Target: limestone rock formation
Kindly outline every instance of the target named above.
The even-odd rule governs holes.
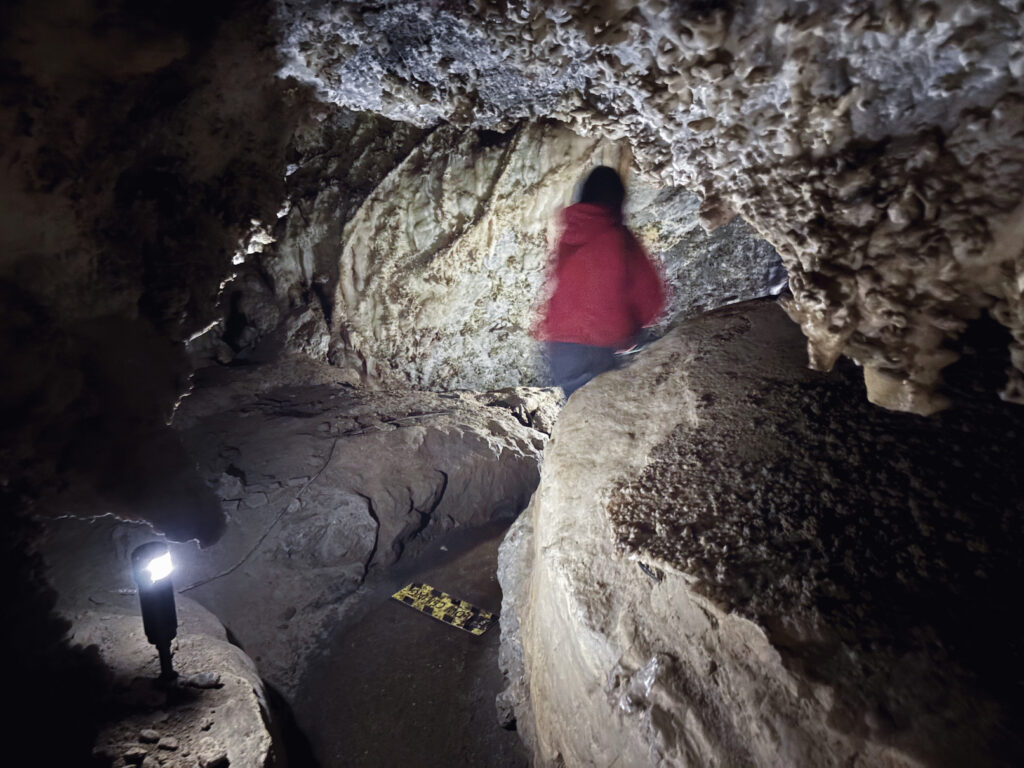
[[[631,367],[599,377],[568,400],[545,453],[541,485],[501,548],[499,572],[504,594],[502,664],[510,685],[498,704],[502,718],[514,716],[539,765],[1008,765],[1022,759],[1018,687],[1024,676],[1024,648],[1010,626],[1022,559],[1019,439],[1024,430],[1024,412],[987,395],[1002,369],[980,353],[948,371],[956,409],[931,418],[887,412],[862,401],[857,368],[847,364],[830,377],[804,368],[801,335],[773,302],[751,302],[684,323],[642,353]]]
[[[418,550],[443,531],[510,518],[525,507],[538,481],[540,455],[558,405],[555,390],[514,389],[485,394],[365,393],[337,383],[280,386],[266,370],[221,369],[213,385],[206,379],[180,407],[175,424],[208,485],[219,499],[228,521],[224,535],[215,545],[199,548],[192,541],[171,547],[180,575],[176,587],[215,612],[259,666],[261,675],[288,699],[302,671],[305,658],[323,640],[323,632],[372,570],[379,570]],[[107,518],[98,521],[70,520],[51,524],[59,537],[46,552],[66,551],[71,540],[77,542],[74,560],[108,564],[124,559],[134,546],[155,536],[151,527]],[[338,375],[331,367],[320,366],[324,382]]]
[[[228,641],[227,633],[216,617],[186,597],[178,597],[179,636],[174,645],[175,670],[180,674],[176,686],[161,686],[155,681],[159,671],[155,649],[144,638],[136,595],[99,590],[91,594],[92,605],[83,606],[73,616],[71,635],[74,642],[93,651],[106,669],[110,691],[101,706],[115,716],[103,724],[92,752],[99,765],[242,765],[260,768],[276,765],[280,744],[274,745],[275,725],[268,707],[266,690],[253,661],[236,645]],[[79,582],[63,594],[84,594],[83,584]]]
[[[561,207],[570,203],[575,184],[596,163],[621,165],[630,159],[620,144],[581,138],[559,124],[536,124],[504,134],[437,128],[371,193],[343,230],[334,310],[337,344],[336,363],[358,371],[363,384],[484,389],[538,382],[541,368],[531,331]],[[666,321],[698,309],[765,295],[780,283],[775,252],[739,221],[721,235],[708,237],[698,226],[696,198],[680,189],[658,190],[641,182],[633,186],[627,218],[668,273],[676,301]]]
[[[189,344],[197,363],[266,358],[269,346],[333,362],[355,385],[485,389],[538,383],[542,378],[536,343],[530,335],[561,207],[571,202],[574,188],[589,169],[602,162],[628,168],[630,156],[625,144],[580,137],[556,121],[523,126],[502,133],[441,127],[428,133],[397,123],[324,106],[319,118],[297,134],[288,197],[275,225],[255,227],[233,279],[225,284],[222,302],[224,317]],[[710,236],[699,225],[697,197],[679,188],[660,188],[638,179],[632,185],[626,217],[664,268],[675,298],[665,323],[706,308],[779,291],[786,281],[775,250],[738,220]]]
[[[552,213],[567,202],[579,174],[605,146],[553,127],[535,127],[505,135],[458,131],[443,127],[435,130],[367,200],[346,227],[335,305],[343,348],[370,381],[433,388],[495,388],[535,379],[535,345],[528,336],[533,305],[539,296],[546,264],[547,234]]]
[[[701,225],[700,198],[679,187],[662,187],[637,180],[632,187],[627,219],[647,248],[661,262],[671,290],[671,297],[662,328],[706,311],[737,302],[781,293],[788,288],[788,276],[777,254],[769,243],[755,235],[747,224],[738,217],[710,233]]]
[[[872,402],[923,414],[942,407],[938,374],[961,353],[949,343],[989,315],[1010,333],[1010,382],[983,380],[1010,400],[1024,400],[1024,140],[1024,41],[1021,0],[628,2],[271,0],[253,3],[10,0],[0,10],[0,121],[5,126],[0,185],[0,492],[4,573],[13,593],[3,619],[14,631],[21,725],[53,711],[72,752],[92,724],[76,715],[107,667],[88,646],[67,649],[66,620],[50,610],[70,589],[35,563],[45,553],[52,569],[115,561],[152,530],[210,547],[180,546],[201,593],[253,650],[269,679],[289,690],[291,649],[306,653],[318,627],[366,575],[446,526],[512,514],[528,497],[555,409],[549,394],[505,386],[532,380],[528,315],[544,266],[552,210],[568,200],[578,173],[597,158],[633,169],[631,221],[675,282],[674,318],[779,287],[772,246],[782,255],[793,296],[786,309],[803,328],[814,368],[828,369],[844,354],[861,364]],[[622,375],[603,378],[574,398],[545,471],[569,485],[546,487],[510,539],[503,565],[508,591],[506,664],[515,683],[505,702],[544,759],[622,755],[630,760],[757,760],[781,750],[795,762],[960,760],[968,730],[990,753],[1021,757],[1014,732],[1002,733],[1021,667],[1000,585],[1019,581],[1018,416],[965,399],[964,414],[913,422],[859,408],[849,366],[832,383],[794,370],[807,360],[777,314],[750,314],[751,328],[711,319],[700,344],[676,334]],[[71,623],[102,647],[129,624],[122,599],[96,593]],[[249,723],[262,707],[246,662],[216,639],[209,651],[237,670],[234,691]],[[359,395],[341,385],[503,388],[490,394]],[[194,368],[211,362],[231,384],[182,400]],[[559,730],[558,713],[587,700],[601,713],[577,734]],[[216,742],[177,740],[203,763],[222,763]],[[725,487],[689,484],[690,465],[708,461]],[[253,724],[253,754],[225,753],[234,764],[264,760],[265,733]],[[770,393],[740,374],[742,356],[779,387]],[[145,764],[147,747],[133,744],[116,759]],[[127,746],[127,732],[112,729],[105,745]],[[230,589],[250,590],[249,602],[227,601]],[[585,579],[624,588],[586,592]],[[599,430],[583,422],[610,411]],[[138,660],[135,645],[112,653]]]
[[[25,727],[39,739],[34,756],[19,754],[20,737],[14,741],[13,760],[24,763],[54,764],[55,751],[46,744],[46,729],[51,740],[75,730],[71,721],[92,722],[99,728],[91,751],[96,765],[213,765],[219,756],[223,765],[272,766],[280,756],[279,729],[268,703],[268,694],[252,660],[228,638],[224,625],[209,611],[185,595],[177,595],[178,636],[172,643],[174,668],[179,674],[178,682],[169,686],[156,682],[160,671],[156,649],[145,638],[130,561],[131,546],[154,537],[132,539],[110,518],[99,521],[68,520],[52,524],[39,549],[46,564],[41,575],[55,593],[55,616],[67,625],[65,642],[81,656],[78,669],[71,668],[66,688],[53,687],[41,693],[50,700],[51,721],[41,712]],[[65,714],[57,698],[82,695],[69,684],[86,669],[91,677],[87,709]]]
[[[1,149],[5,171],[0,186],[0,351],[4,366],[2,449],[3,480],[36,515],[69,512],[38,497],[56,489],[74,488],[76,510],[93,514],[111,512],[156,522],[175,534],[214,540],[222,524],[215,498],[204,493],[167,422],[192,370],[183,347],[185,340],[217,318],[217,293],[231,266],[231,256],[253,218],[272,217],[283,195],[286,144],[296,117],[310,101],[305,90],[274,79],[275,62],[265,10],[252,6],[225,23],[225,7],[217,4],[153,4],[143,11],[130,3],[84,2],[75,4],[10,2],[3,8],[0,116],[5,136]]]
[[[216,763],[224,754],[231,765],[263,765],[280,752],[274,706],[268,700],[264,680],[289,703],[309,656],[370,574],[376,578],[399,558],[416,554],[443,531],[508,519],[524,508],[538,481],[540,455],[559,408],[556,390],[513,388],[486,393],[360,392],[343,383],[343,372],[298,355],[285,365],[215,368],[200,372],[196,389],[178,406],[174,426],[228,522],[217,544],[171,543],[180,622],[174,648],[176,669],[187,677],[202,673],[220,675],[216,686],[166,691],[152,684],[159,668],[155,649],[144,640],[130,569],[130,554],[141,543],[163,538],[164,530],[112,516],[69,515],[33,523],[31,552],[23,545],[30,532],[4,539],[4,567],[10,583],[28,583],[11,600],[13,646],[30,679],[15,675],[15,686],[24,708],[24,734],[12,747],[15,756],[44,729],[50,712],[67,732],[65,750],[41,757],[77,761],[92,744],[97,757],[117,766],[164,758],[161,764]]]
[[[83,2],[63,16],[47,5],[16,1],[4,9],[3,59],[13,76],[4,80],[2,115],[11,137],[4,145],[2,256],[0,263],[3,327],[0,349],[8,375],[2,396],[4,479],[33,514],[104,514],[153,521],[175,536],[215,540],[224,525],[214,498],[205,492],[167,423],[195,365],[254,362],[290,351],[345,367],[351,383],[491,387],[532,382],[535,372],[527,327],[546,252],[546,217],[572,193],[568,161],[618,157],[626,148],[553,125],[506,125],[507,135],[419,127],[317,100],[296,80],[279,79],[274,41],[287,33],[258,3],[234,14],[218,4],[155,7],[143,14],[128,3]],[[680,275],[679,311],[697,307],[687,298],[699,294],[703,306],[765,292],[772,251],[737,225],[722,240],[693,237],[693,200],[677,190],[655,193],[639,184],[637,218],[659,226],[646,228],[670,275]],[[414,197],[423,179],[448,185],[412,218],[393,204]],[[479,189],[450,184],[469,168]],[[690,278],[711,273],[711,261],[720,266],[720,284]],[[521,211],[521,195],[538,192],[534,210]]]
[[[641,170],[668,183],[690,187],[702,194],[704,219],[710,228],[739,214],[779,250],[789,273],[794,298],[789,310],[805,331],[812,367],[827,370],[842,353],[863,365],[870,400],[891,408],[929,414],[947,403],[934,393],[942,369],[957,357],[947,344],[984,311],[1011,331],[1012,370],[1003,397],[1024,400],[1024,307],[1021,290],[1024,154],[1019,127],[1024,123],[1024,27],[1020,0],[990,0],[894,3],[816,1],[796,5],[778,0],[725,3],[594,3],[581,0],[419,4],[400,1],[371,6],[345,1],[279,0],[283,73],[313,85],[324,100],[425,126],[441,123],[505,130],[516,120],[555,117],[579,132],[629,140]]]
[[[338,280],[343,227],[366,198],[410,152],[425,132],[408,124],[395,123],[373,115],[316,103],[301,111],[284,156],[288,162],[277,170],[284,182],[275,217],[252,221],[232,259],[233,268],[221,287],[219,302],[220,318],[189,339],[188,349],[196,366],[272,358],[284,350],[324,361],[330,358],[335,293]]]

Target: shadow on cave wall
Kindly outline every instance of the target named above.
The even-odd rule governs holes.
[[[40,535],[42,526],[5,513],[0,532],[0,577],[9,588],[0,616],[4,630],[5,659],[8,663],[4,755],[13,765],[89,766],[93,744],[105,711],[106,693],[111,682],[110,673],[94,646],[83,648],[68,641],[69,622],[52,613],[58,595],[45,583],[42,558],[31,552],[34,540]],[[17,489],[8,487],[0,491],[0,505],[10,511],[17,503]]]
[[[217,315],[220,284],[230,273],[232,255],[252,218],[272,217],[282,197],[286,144],[306,91],[278,78],[267,3],[229,0],[76,3],[20,1],[0,8],[0,118],[15,129],[0,151],[7,172],[0,185],[0,356],[5,370],[0,401],[0,489],[3,508],[3,573],[8,592],[3,611],[10,686],[6,755],[22,765],[88,765],[96,729],[103,717],[109,674],[94,649],[75,647],[67,635],[70,624],[54,612],[56,596],[44,580],[43,563],[32,551],[49,515],[106,515],[150,521],[173,538],[215,541],[224,527],[219,502],[197,474],[178,437],[166,424],[192,370],[182,342]]]
[[[252,218],[272,217],[282,196],[286,146],[305,90],[279,80],[266,2],[209,2],[103,3],[20,3],[5,4],[0,109],[18,130],[2,154],[11,171],[5,179],[0,285],[5,385],[0,401],[4,464],[25,481],[32,514],[114,514],[151,521],[174,537],[216,540],[222,524],[218,503],[197,477],[167,422],[192,370],[182,342],[217,316],[221,282],[231,274],[231,257]]]

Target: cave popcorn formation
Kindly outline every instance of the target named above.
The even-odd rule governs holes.
[[[938,389],[942,369],[958,357],[949,343],[985,311],[1011,332],[1011,367],[1001,396],[1015,402],[1024,402],[1024,258],[1022,254],[1024,166],[1024,42],[1020,2],[849,2],[641,3],[527,2],[430,5],[396,2],[369,10],[356,3],[279,2],[286,63],[281,72],[313,84],[324,100],[428,127],[441,123],[503,129],[520,120],[555,117],[581,133],[628,140],[644,175],[700,191],[705,225],[714,228],[739,214],[780,251],[794,296],[787,310],[807,336],[810,366],[828,371],[841,353],[863,365],[869,400],[889,408],[928,414],[948,405]]]

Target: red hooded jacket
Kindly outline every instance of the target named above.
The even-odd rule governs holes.
[[[641,244],[623,223],[616,212],[604,206],[590,203],[578,203],[563,210],[564,229],[554,253],[554,268],[549,278],[550,297],[542,312],[536,334],[541,340],[568,342],[619,349],[629,345],[634,335],[642,328],[653,323],[664,310],[666,295],[664,283]]]

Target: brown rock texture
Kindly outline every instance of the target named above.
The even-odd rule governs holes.
[[[156,649],[146,638],[130,562],[133,546],[155,538],[149,527],[122,524],[109,517],[98,521],[50,521],[38,544],[39,584],[52,591],[54,631],[59,625],[63,632],[35,633],[36,648],[19,656],[19,663],[34,666],[36,654],[45,658],[58,669],[40,674],[33,682],[44,688],[37,693],[16,688],[25,721],[8,745],[12,759],[20,763],[114,766],[143,765],[195,766],[210,749],[223,753],[230,764],[263,768],[280,764],[279,725],[269,704],[268,692],[251,658],[230,640],[222,621],[186,595],[176,595],[177,637],[170,643],[177,680],[169,684],[158,682],[160,667]],[[32,755],[21,752],[33,736]],[[171,579],[182,579],[181,563]],[[46,707],[35,707],[37,697],[46,700]],[[49,679],[58,670],[64,672],[59,681]],[[14,631],[26,631],[24,623]]]
[[[740,304],[682,324],[643,353],[630,368],[599,377],[569,400],[548,443],[540,488],[502,547],[499,570],[504,592],[502,662],[511,685],[500,706],[511,706],[539,764],[727,765],[1014,765],[1024,753],[1017,726],[1022,715],[1016,691],[1024,674],[1024,648],[1009,627],[1022,561],[1019,441],[1024,425],[1020,410],[991,396],[990,385],[1001,373],[997,346],[979,336],[947,378],[955,409],[930,417],[892,413],[863,402],[857,368],[847,362],[831,377],[805,369],[800,335],[773,302]]]
[[[294,111],[304,93],[273,79],[274,62],[265,12],[252,6],[226,23],[226,5],[155,3],[144,11],[130,3],[15,3],[6,3],[2,12],[4,77],[0,89],[4,172],[0,188],[0,309],[3,331],[0,344],[4,365],[2,456],[4,484],[13,483],[36,514],[61,512],[114,513],[155,522],[176,535],[215,539],[223,522],[214,499],[203,491],[167,422],[193,368],[183,349],[185,340],[215,318],[218,293],[231,265],[231,255],[253,216],[272,215],[282,194],[284,153]],[[70,486],[76,498],[54,503],[37,497]]]
[[[176,427],[226,516],[226,531],[216,544],[170,543],[180,627],[172,650],[184,687],[167,689],[153,683],[159,671],[156,650],[144,640],[129,556],[139,544],[166,538],[150,525],[107,516],[90,519],[67,517],[40,524],[31,565],[38,595],[22,596],[16,606],[19,650],[38,682],[63,691],[61,706],[48,705],[49,692],[23,693],[33,734],[47,705],[62,719],[75,718],[68,758],[81,759],[83,742],[93,738],[96,752],[117,766],[159,756],[188,765],[225,753],[231,765],[261,766],[283,755],[281,728],[309,659],[318,652],[371,573],[377,578],[400,559],[421,553],[428,543],[452,529],[507,521],[525,506],[538,481],[540,455],[559,408],[556,391],[520,388],[481,393],[364,392],[339,382],[337,370],[301,357],[294,365],[275,370],[216,369],[202,373],[196,389],[178,410]],[[300,371],[308,384],[287,383]],[[221,675],[216,685],[199,684],[211,675]]]
[[[111,690],[103,705],[112,718],[103,724],[92,752],[98,763],[116,766],[136,765],[189,766],[203,763],[216,755],[223,755],[221,765],[271,766],[279,764],[274,742],[275,727],[267,702],[267,693],[253,661],[236,645],[229,642],[223,627],[214,616],[186,597],[178,597],[179,637],[174,643],[175,666],[181,677],[174,686],[161,686],[155,679],[159,671],[154,648],[145,641],[135,595],[94,594],[91,609],[75,613],[72,625],[72,640],[95,650],[111,676]],[[201,686],[191,684],[196,675],[206,676],[210,683],[198,676]]]
[[[196,389],[180,406],[175,423],[200,475],[219,502],[226,519],[225,533],[215,544],[199,547],[194,540],[170,546],[177,567],[176,588],[214,612],[257,663],[262,677],[289,701],[306,662],[371,571],[379,572],[416,553],[443,532],[512,518],[526,506],[538,480],[541,453],[559,406],[556,390],[512,389],[483,393],[365,392],[338,382],[338,370],[306,360],[287,370],[270,371],[229,368],[200,372]],[[124,563],[136,545],[161,536],[151,526],[107,517],[96,520],[66,519],[49,523],[43,552],[52,569],[101,574]],[[53,587],[77,596],[82,588],[68,575]],[[304,385],[293,384],[297,367],[309,381]]]

